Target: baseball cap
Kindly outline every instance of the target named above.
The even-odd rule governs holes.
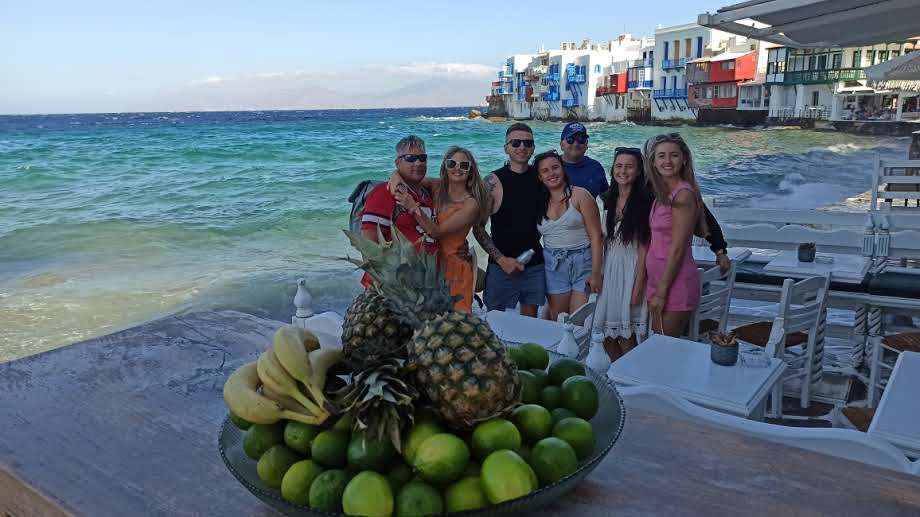
[[[586,135],[588,134],[587,130],[585,126],[579,122],[571,122],[566,124],[562,132],[561,140],[563,140],[578,133],[583,133]]]

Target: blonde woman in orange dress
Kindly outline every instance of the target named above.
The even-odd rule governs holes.
[[[400,205],[412,214],[426,234],[437,240],[439,244],[438,256],[452,295],[463,296],[455,304],[455,310],[470,312],[473,298],[475,265],[470,258],[467,237],[473,227],[488,216],[489,196],[481,177],[478,166],[472,153],[467,149],[455,146],[447,150],[440,166],[440,181],[430,182],[434,192],[436,216],[432,218],[427,216],[408,192],[398,187],[394,195]]]

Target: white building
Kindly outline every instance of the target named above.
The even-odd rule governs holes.
[[[527,84],[525,80],[526,70],[536,56],[535,54],[520,54],[509,57],[499,72],[499,80],[503,85],[501,93],[506,112],[510,118],[526,119],[531,117],[531,104],[528,100]]]

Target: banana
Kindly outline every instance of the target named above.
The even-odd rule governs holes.
[[[313,370],[307,356],[309,351],[301,337],[300,329],[291,325],[284,325],[275,333],[273,349],[278,361],[293,378],[305,384],[309,383]]]
[[[231,374],[224,386],[223,392],[225,401],[232,412],[247,421],[258,424],[272,424],[283,418],[316,425],[323,422],[325,418],[321,419],[308,415],[286,410],[278,403],[264,396],[257,391],[260,384],[256,362],[251,362],[243,365]]]
[[[278,362],[271,348],[261,354],[257,362],[257,367],[258,375],[264,385],[268,387],[273,392],[291,397],[306,408],[307,408],[311,416],[321,417],[325,418],[329,414],[325,410],[319,407],[307,398],[299,389],[296,382]]]
[[[306,414],[310,414],[310,411],[308,410],[302,405],[290,397],[277,393],[263,385],[261,389],[262,395],[281,405],[283,408],[288,410]]]
[[[314,386],[321,390],[323,389],[328,371],[331,366],[340,361],[342,354],[342,349],[327,348],[323,350],[322,348],[309,352],[308,358],[314,373],[308,386]]]
[[[313,333],[306,329],[292,325],[286,324],[278,328],[274,335],[273,344],[277,347],[279,342],[287,341],[299,343],[308,352],[321,348],[320,341]]]

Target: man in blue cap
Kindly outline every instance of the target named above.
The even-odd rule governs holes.
[[[585,188],[596,198],[608,189],[609,185],[604,167],[597,161],[585,155],[588,145],[588,135],[586,127],[579,122],[570,122],[564,127],[561,137],[561,145],[563,166],[567,174],[571,185]]]

